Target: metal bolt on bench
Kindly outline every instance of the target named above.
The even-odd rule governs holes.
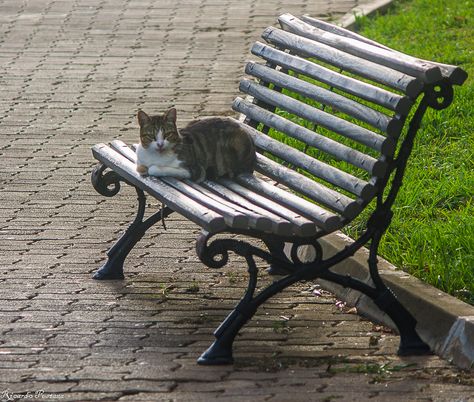
[[[278,18],[282,28],[268,27],[261,36],[267,43],[255,42],[251,52],[264,60],[265,64],[247,63],[246,72],[259,80],[243,80],[239,88],[248,97],[235,99],[233,109],[245,116],[242,124],[252,136],[258,149],[257,174],[197,183],[169,178],[141,177],[135,170],[135,151],[122,142],[114,140],[110,145],[100,144],[93,147],[93,155],[100,162],[91,175],[94,188],[102,195],[110,197],[119,193],[121,181],[136,188],[139,204],[137,216],[128,229],[108,253],[108,260],[94,275],[94,279],[122,279],[124,261],[130,251],[150,227],[173,212],[181,214],[203,228],[196,244],[197,255],[207,267],[220,268],[226,265],[232,252],[246,258],[249,276],[248,287],[242,299],[214,333],[216,340],[198,359],[199,364],[228,364],[233,362],[232,346],[236,334],[265,301],[298,281],[320,278],[360,291],[371,298],[395,322],[400,334],[400,355],[429,353],[429,348],[416,333],[416,321],[382,280],[377,269],[377,247],[392,218],[392,210],[422,118],[428,107],[438,110],[448,107],[453,100],[453,85],[462,85],[468,75],[458,67],[421,60],[398,52],[337,26],[308,17],[297,18],[286,13]],[[367,208],[371,211],[363,232],[353,243],[333,256],[324,258],[318,239],[349,224]],[[331,267],[348,258],[366,244],[370,249],[368,264],[373,287],[354,278],[331,271]],[[265,260],[271,266],[270,273],[279,274],[271,284],[257,292],[257,269],[255,257]],[[145,193],[160,200],[166,207],[144,220],[146,201]],[[238,234],[262,240],[267,249],[234,238],[211,238],[218,233]],[[315,256],[310,262],[300,260],[298,251],[304,246],[312,248]],[[289,256],[284,251],[285,243],[292,244]],[[283,111],[297,116],[297,121],[286,117]],[[302,150],[288,144],[300,143]],[[347,165],[357,168],[347,172]]]

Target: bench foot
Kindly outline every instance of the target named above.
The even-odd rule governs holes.
[[[420,342],[415,342],[405,345],[400,344],[400,346],[397,352],[398,356],[415,356],[428,355],[432,355],[433,353],[428,345],[422,341]]]
[[[123,266],[123,260],[121,264],[115,264],[110,258],[105,264],[94,273],[92,278],[98,280],[117,280],[124,279]]]
[[[400,345],[397,354],[401,356],[422,355],[431,354],[431,349],[420,337],[416,331],[417,320],[413,316],[400,302],[388,287],[380,297],[374,300],[377,305],[390,317],[397,327],[400,335]]]
[[[379,273],[378,268],[377,250],[379,245],[379,242],[383,232],[377,231],[374,236],[370,248],[370,252],[368,261],[370,276],[376,287],[376,296],[372,298],[376,305],[391,318],[398,330],[400,335],[400,344],[398,352],[399,356],[418,355],[422,355],[430,353],[430,348],[420,337],[416,331],[417,321],[407,308],[404,306],[390,288],[386,286]]]
[[[232,345],[228,347],[220,345],[218,341],[216,341],[198,358],[197,363],[201,365],[229,365],[235,363],[232,355]]]
[[[201,355],[197,362],[202,365],[218,365],[233,364],[233,343],[236,336],[240,330],[253,315],[255,311],[253,308],[249,309],[248,314],[245,315],[237,309],[242,308],[245,310],[244,306],[250,304],[244,301],[241,301],[234,311],[232,311],[214,332],[216,339],[212,345]]]
[[[405,319],[403,325],[399,320],[396,324],[399,330],[400,336],[400,345],[397,353],[399,356],[422,355],[432,354],[430,346],[425,343],[420,337],[416,331],[416,319],[402,306],[405,315]]]

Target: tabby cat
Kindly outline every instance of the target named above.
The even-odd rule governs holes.
[[[178,130],[176,124],[176,108],[171,108],[162,115],[150,116],[140,110],[137,115],[140,128],[140,143],[137,148],[137,170],[141,175],[168,176],[182,179],[187,178],[199,182],[207,178],[215,178],[224,176],[233,177],[239,174],[253,172],[256,159],[255,146],[248,132],[236,121],[230,118],[214,117],[191,121],[185,128]]]

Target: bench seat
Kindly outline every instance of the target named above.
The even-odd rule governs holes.
[[[297,236],[301,237],[314,236],[322,232],[331,232],[343,226],[343,217],[295,195],[286,189],[274,186],[268,177],[248,174],[241,175],[234,180],[222,178],[215,181],[207,180],[200,183],[172,178],[143,177],[136,170],[136,156],[134,148],[116,139],[110,145],[98,144],[92,148],[93,156],[105,165],[114,170],[129,183],[140,188],[185,217],[210,232],[220,232],[229,229],[252,229],[284,236]],[[265,166],[272,165],[272,161],[259,154],[258,165]]]

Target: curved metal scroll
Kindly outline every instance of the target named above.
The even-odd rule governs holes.
[[[201,261],[207,266],[211,268],[222,268],[228,263],[230,250],[237,254],[244,257],[249,254],[256,256],[264,260],[270,264],[276,264],[293,272],[295,266],[305,266],[317,264],[322,260],[323,255],[322,248],[316,238],[287,238],[283,237],[278,240],[283,244],[285,242],[291,243],[290,255],[291,260],[280,258],[278,254],[265,251],[244,241],[226,238],[220,239],[215,239],[209,244],[210,238],[216,234],[202,231],[197,240],[196,245],[196,252]],[[263,233],[242,231],[235,232],[262,240],[268,248],[271,243],[275,241],[274,236],[269,236]],[[314,258],[307,262],[303,262],[298,255],[298,250],[304,246],[309,246],[313,248],[315,252]]]
[[[317,239],[309,239],[299,238],[293,240],[291,246],[290,255],[291,259],[295,264],[300,265],[307,263],[316,264],[322,261],[323,255],[323,251],[321,246]],[[312,261],[302,261],[298,253],[300,247],[306,247],[309,246],[314,250],[315,254],[311,260]]]
[[[425,95],[428,99],[428,105],[432,108],[436,110],[441,110],[448,107],[452,103],[454,94],[453,88],[449,80],[445,79],[435,83],[425,90]]]
[[[105,173],[104,173],[107,167],[104,163],[99,163],[93,170],[91,174],[91,181],[94,188],[98,193],[104,196],[108,197],[112,197],[116,195],[120,190],[120,181],[124,181],[124,179],[114,171],[111,170]]]
[[[199,258],[205,265],[211,268],[221,268],[227,264],[229,259],[229,251],[232,251],[237,254],[245,257],[247,255],[253,254],[265,260],[270,263],[272,262],[272,255],[246,242],[234,239],[215,239],[209,244],[210,238],[216,234],[205,231],[202,231],[197,240],[196,245],[196,251]]]

